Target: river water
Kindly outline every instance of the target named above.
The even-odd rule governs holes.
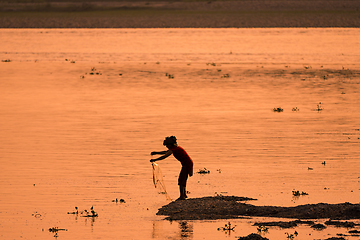
[[[161,143],[166,136],[175,135],[194,161],[195,172],[206,167],[210,174],[196,174],[188,180],[189,197],[232,195],[256,198],[255,205],[292,206],[311,203],[359,203],[360,191],[359,156],[360,150],[359,71],[360,50],[359,29],[272,29],[0,29],[0,78],[0,161],[2,169],[0,177],[0,239],[53,239],[54,235],[48,228],[57,227],[64,230],[57,233],[58,239],[232,239],[258,231],[252,224],[256,221],[270,221],[265,218],[257,218],[230,220],[236,227],[232,233],[225,233],[216,229],[225,225],[228,220],[170,222],[156,215],[157,209],[168,203],[164,195],[158,193],[152,184],[151,151],[165,150]],[[317,232],[306,225],[293,229],[270,228],[265,236],[271,239],[287,239],[286,233],[300,232],[296,239],[323,239],[340,233],[347,234],[347,229],[328,228]],[[159,163],[169,195],[175,200],[178,196],[177,178],[181,164],[171,157]],[[66,212],[89,210],[92,206],[99,216],[95,218],[86,218]],[[305,191],[308,195],[294,197],[292,191]],[[283,112],[274,112],[273,108],[282,108]],[[112,201],[116,199],[124,199],[125,203]]]

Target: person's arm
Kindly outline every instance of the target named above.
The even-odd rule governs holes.
[[[165,154],[155,159],[151,159],[150,162],[153,162],[165,159],[166,158],[172,154],[173,152],[171,150],[165,151],[162,153]]]
[[[155,151],[151,152],[151,155],[162,154],[162,155],[166,153],[168,151],[162,151],[156,152],[158,151]]]

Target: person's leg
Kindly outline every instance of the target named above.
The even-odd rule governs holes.
[[[188,175],[187,171],[183,168],[180,173],[178,181],[179,188],[180,192],[180,196],[179,199],[185,199],[187,198],[186,191],[186,183]]]
[[[187,197],[185,193],[186,191],[186,187],[180,185],[179,187],[180,189],[180,195],[179,200],[183,200],[187,198],[185,197]]]

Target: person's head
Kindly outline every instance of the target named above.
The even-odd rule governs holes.
[[[167,147],[167,148],[171,148],[172,147],[177,146],[177,142],[176,142],[177,140],[175,136],[169,136],[171,137],[166,137],[163,143],[163,145]]]

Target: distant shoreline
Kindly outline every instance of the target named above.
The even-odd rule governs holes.
[[[360,27],[360,1],[352,0],[328,0],[301,1],[291,0],[226,1],[128,1],[115,0],[106,2],[80,1],[74,3],[58,0],[34,3],[9,3],[4,0],[0,0],[0,28],[264,28],[287,27]]]

